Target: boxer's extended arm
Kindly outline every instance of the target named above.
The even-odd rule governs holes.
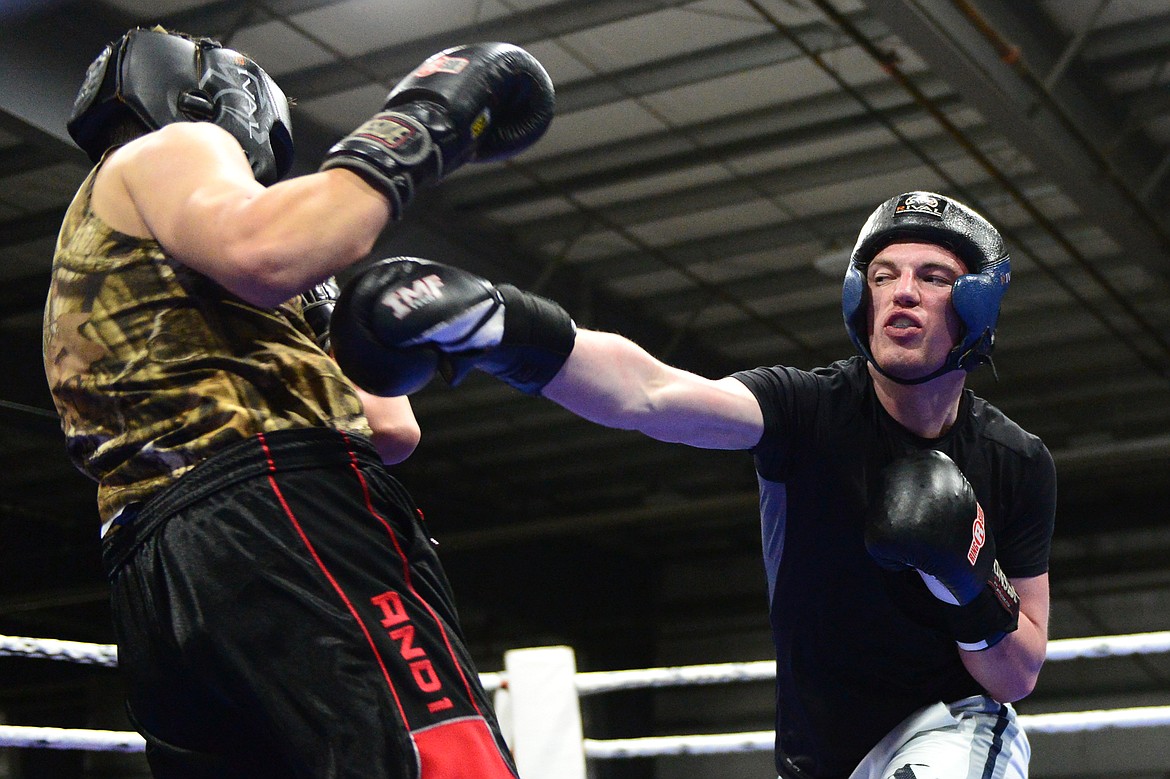
[[[758,402],[744,384],[731,377],[713,380],[666,365],[629,340],[616,334],[579,330],[572,353],[557,376],[544,387],[543,395],[584,418],[611,427],[637,430],[656,439],[710,449],[749,449],[758,442],[763,432],[763,419]]]
[[[529,394],[542,394],[584,418],[612,427],[637,430],[658,439],[707,448],[748,449],[757,443],[763,432],[762,413],[753,394],[735,378],[713,380],[667,366],[627,339],[613,334],[578,330],[569,315],[556,303],[506,285],[498,286],[459,268],[413,258],[392,258],[371,265],[351,279],[341,293],[334,319],[333,342],[338,361],[349,376],[368,391],[386,395],[407,394],[424,386],[438,371],[455,384],[474,368],[490,374]]]

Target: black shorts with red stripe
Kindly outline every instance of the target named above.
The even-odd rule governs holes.
[[[515,768],[463,640],[449,586],[419,512],[405,489],[385,471],[368,440],[330,430],[312,429],[267,434],[236,444],[200,465],[144,505],[133,507],[103,543],[103,558],[110,577],[120,665],[128,684],[128,710],[146,742],[151,771],[160,779],[302,777],[384,779],[515,779]]]

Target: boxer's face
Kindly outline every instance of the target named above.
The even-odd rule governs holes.
[[[916,243],[895,243],[880,251],[867,268],[869,344],[875,361],[887,374],[909,381],[927,375],[941,366],[960,336],[961,324],[951,302],[951,289],[955,279],[967,272],[964,264],[949,250],[932,244]]]

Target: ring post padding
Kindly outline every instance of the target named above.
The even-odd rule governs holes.
[[[526,779],[586,779],[586,768],[582,723],[575,682],[576,676],[575,655],[570,647],[555,646],[511,650],[505,653],[510,729],[518,773]]]
[[[511,697],[508,685],[501,683],[494,688],[492,705],[503,737],[510,751],[515,755],[515,737],[512,725],[512,710]]]

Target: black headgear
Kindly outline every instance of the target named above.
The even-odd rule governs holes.
[[[67,128],[76,143],[96,162],[108,148],[110,129],[131,120],[138,120],[148,132],[179,121],[209,121],[231,133],[243,147],[257,180],[267,185],[277,182],[291,167],[293,148],[288,102],[280,88],[254,61],[214,40],[136,28],[109,45],[90,66],[74,104]]]
[[[1010,281],[1010,260],[999,232],[983,217],[962,203],[931,192],[915,191],[890,198],[873,212],[861,230],[847,269],[843,286],[842,303],[845,326],[855,346],[879,372],[900,383],[916,385],[957,369],[970,371],[991,360],[1001,299]],[[959,340],[939,369],[921,379],[907,380],[888,375],[874,359],[867,338],[865,295],[867,265],[884,247],[897,242],[919,242],[938,245],[950,250],[966,265],[969,272],[954,281],[951,302],[964,328]]]

